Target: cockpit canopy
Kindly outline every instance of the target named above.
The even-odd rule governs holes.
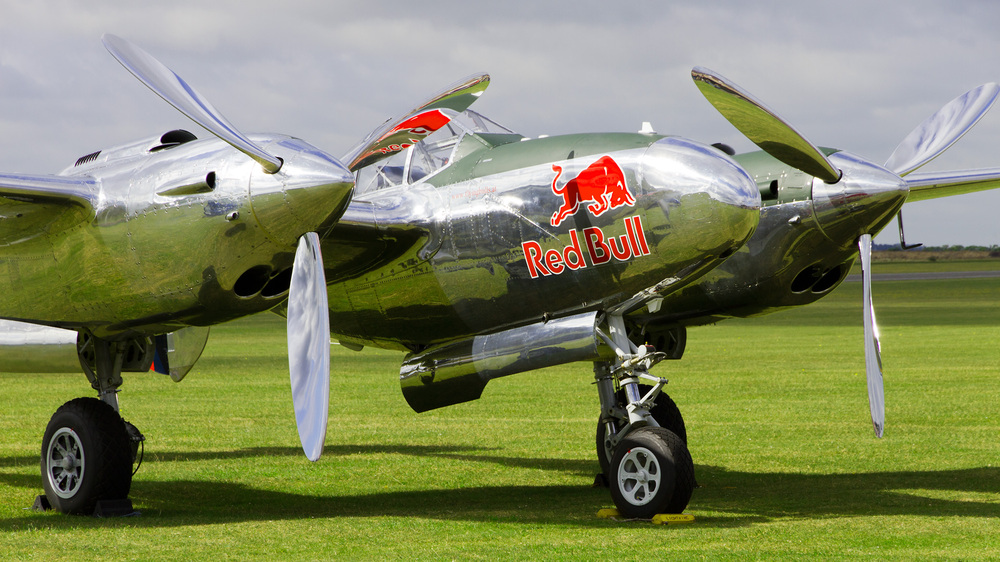
[[[407,185],[419,182],[437,173],[455,160],[455,151],[461,140],[466,134],[514,134],[514,132],[471,110],[466,110],[452,118],[450,122],[421,141],[390,157],[358,170],[356,178],[356,193],[360,194],[402,185]]]

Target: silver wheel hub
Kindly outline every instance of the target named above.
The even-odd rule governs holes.
[[[619,464],[618,469],[618,485],[624,499],[633,505],[640,506],[649,503],[656,495],[660,487],[662,470],[656,457],[649,449],[642,447],[634,447],[626,453]]]
[[[85,457],[82,444],[78,435],[70,428],[64,427],[57,430],[50,439],[46,455],[46,474],[52,491],[61,498],[71,498],[78,492],[84,477],[84,463]]]

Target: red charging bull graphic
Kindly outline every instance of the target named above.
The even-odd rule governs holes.
[[[554,194],[563,198],[563,204],[552,217],[550,222],[552,226],[559,226],[567,217],[576,213],[582,202],[590,201],[586,208],[592,215],[599,216],[607,211],[624,205],[634,206],[635,200],[627,185],[624,173],[615,160],[609,156],[605,155],[590,165],[560,188],[557,184],[563,170],[562,166],[552,165],[552,169],[556,174],[551,187]]]

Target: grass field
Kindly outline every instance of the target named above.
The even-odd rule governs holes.
[[[0,555],[15,559],[542,559],[744,559],[786,557],[909,559],[1000,558],[1000,322],[1000,279],[882,283],[875,287],[886,375],[886,437],[878,441],[871,433],[863,368],[859,283],[847,283],[816,305],[765,317],[690,330],[686,358],[656,368],[685,414],[698,483],[688,511],[697,521],[670,527],[597,519],[597,509],[612,505],[607,490],[590,488],[597,468],[594,450],[597,398],[589,365],[570,365],[491,382],[482,400],[419,415],[409,410],[397,389],[400,354],[367,350],[358,354],[333,346],[330,426],[324,458],[310,464],[299,450],[288,386],[283,324],[277,317],[257,317],[217,327],[197,368],[179,385],[160,375],[128,374],[122,396],[123,414],[148,436],[145,459],[130,494],[140,517],[106,520],[26,511],[41,488],[37,462],[42,431],[53,411],[66,399],[92,393],[83,375],[0,375],[4,412],[0,423]]]

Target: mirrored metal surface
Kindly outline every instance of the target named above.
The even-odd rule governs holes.
[[[330,334],[325,281],[319,238],[316,233],[310,232],[301,237],[295,257],[288,300],[287,323],[287,336],[290,379],[297,427],[304,452],[309,460],[317,461],[322,453],[326,435],[329,403],[330,351]]]
[[[860,235],[879,231],[893,219],[908,196],[908,183],[895,174],[869,161],[846,152],[838,152],[829,157],[844,173],[842,180],[832,185],[818,180],[813,182],[812,199],[818,226],[829,239],[839,242],[852,242]]]
[[[180,77],[149,54],[135,45],[115,35],[105,34],[102,39],[109,52],[131,73],[156,94],[195,122],[259,163],[270,173],[278,172],[282,164],[281,159],[266,152],[237,129],[206,99]]]
[[[748,92],[713,71],[700,67],[692,69],[692,77],[700,91],[713,106],[744,135],[762,149],[781,161],[829,183],[835,183],[840,177],[840,172],[821,151],[793,127]]]
[[[914,202],[993,189],[1000,187],[1000,167],[989,169],[948,171],[910,174],[905,178],[909,191],[907,202]]]
[[[595,331],[598,313],[592,312],[478,336],[432,348],[417,354],[408,355],[401,366],[400,381],[404,397],[415,411],[420,412],[477,399],[490,380],[512,374],[578,361],[596,361],[614,355],[607,348],[601,345]]]
[[[405,186],[366,193],[324,240],[324,247],[347,247],[347,239],[366,228],[361,206],[375,215],[368,231],[380,238],[383,263],[346,279],[336,265],[328,266],[328,278],[341,280],[330,285],[331,327],[338,338],[359,344],[402,347],[434,344],[465,336],[611,306],[667,279],[679,279],[668,290],[675,290],[717,264],[751,235],[759,216],[759,193],[749,176],[727,156],[714,148],[678,138],[643,135],[582,135],[497,144],[482,143],[425,180]],[[606,190],[579,201],[569,201],[565,192],[591,189]],[[554,217],[563,207],[570,209],[556,226]]]
[[[863,279],[863,310],[864,342],[866,373],[870,410],[874,430],[876,437],[882,437],[885,420],[883,377],[879,333],[871,293],[871,263],[872,235],[864,234],[858,240]]]
[[[353,188],[353,177],[333,159],[303,142],[289,137],[254,135],[255,140],[283,158],[287,168],[276,174],[264,174],[256,163],[217,139],[189,141],[163,149],[161,136],[103,150],[100,157],[68,168],[64,176],[0,176],[0,212],[8,218],[0,223],[0,240],[6,242],[0,260],[0,287],[7,295],[0,305],[0,317],[89,331],[98,337],[125,338],[132,334],[162,334],[193,325],[208,325],[273,308],[286,297],[296,238],[306,231],[328,229],[345,208]],[[161,194],[164,187],[213,175],[211,188]],[[37,299],[38,294],[65,295],[60,299]]]
[[[900,143],[883,166],[901,176],[905,176],[934,159],[955,143],[979,121],[992,106],[1000,92],[1000,86],[994,83],[988,83],[967,92],[951,101],[918,126]]]
[[[154,369],[159,373],[168,375],[175,382],[180,382],[188,374],[200,357],[208,340],[210,327],[192,327],[157,336],[154,344],[155,348]]]

